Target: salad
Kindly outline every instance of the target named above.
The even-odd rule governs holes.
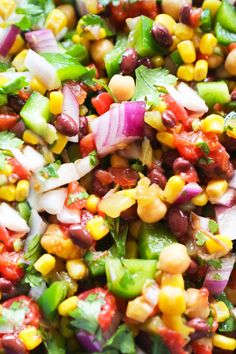
[[[230,0],[78,0],[0,0],[0,304],[0,354],[66,354],[93,353],[116,354],[223,354],[236,352],[236,61],[236,5]]]

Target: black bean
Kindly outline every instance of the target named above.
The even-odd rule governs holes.
[[[168,47],[167,48],[171,46],[173,42],[173,40],[168,30],[168,29],[161,25],[156,23],[156,24],[153,25],[152,30],[152,35],[157,43],[164,47]]]
[[[187,214],[180,209],[176,207],[171,207],[168,212],[167,215],[167,220],[168,226],[170,230],[177,238],[181,238],[182,237],[186,234],[188,227],[188,218]]]
[[[151,181],[151,183],[154,183],[158,185],[163,189],[164,189],[167,182],[167,179],[161,169],[156,167],[152,169],[148,172],[148,177]]]
[[[79,122],[79,140],[80,140],[89,133],[88,126],[88,122],[87,117],[83,116],[81,116]]]
[[[122,57],[121,66],[121,70],[123,74],[127,75],[131,75],[137,67],[138,63],[138,55],[135,49],[131,48],[127,48]]]
[[[181,8],[180,15],[180,22],[181,22],[186,25],[189,26],[191,26],[191,18],[192,6],[188,4],[186,4]]]
[[[105,185],[100,182],[96,177],[94,177],[92,183],[92,189],[94,194],[100,197],[102,197],[111,189],[110,185]]]
[[[18,122],[10,129],[17,137],[22,138],[24,132],[26,128],[24,122],[21,120]]]
[[[153,128],[147,124],[145,122],[144,127],[144,136],[149,139],[151,144],[154,149],[156,149],[160,147],[160,144],[156,138],[156,135],[157,131]]]
[[[123,220],[128,221],[132,221],[136,219],[137,219],[137,206],[135,203],[134,205],[127,209],[120,213],[122,214],[120,215]]]
[[[93,243],[93,239],[91,235],[87,229],[80,225],[71,225],[69,228],[69,235],[73,242],[80,247],[84,249],[91,247]]]
[[[20,339],[13,334],[7,334],[3,336],[1,340],[1,344],[4,350],[4,353],[7,354],[26,354],[27,352],[27,351],[24,345]]]
[[[166,152],[163,155],[163,164],[170,168],[172,168],[174,162],[179,156],[179,154],[177,150],[170,150]]]
[[[187,325],[194,328],[195,330],[195,332],[190,335],[190,336],[192,340],[196,340],[202,338],[206,336],[210,330],[210,326],[209,325],[206,321],[206,320],[199,318],[195,318],[187,322]]]
[[[176,118],[174,114],[174,113],[169,110],[167,110],[163,112],[162,117],[162,121],[164,125],[165,126],[169,128],[171,128],[175,126],[176,122]]]
[[[54,122],[54,124],[57,130],[61,133],[67,136],[71,136],[70,137],[77,135],[78,133],[79,128],[77,124],[72,118],[65,114],[61,114],[57,116]]]
[[[182,172],[187,172],[191,168],[192,164],[187,160],[181,157],[180,157],[176,159],[173,164],[173,169],[176,175],[177,174],[178,174]]]
[[[14,96],[9,96],[8,101],[8,106],[9,106],[17,113],[19,113],[23,107],[26,101],[22,99],[22,98],[16,95]]]
[[[140,66],[143,65],[147,67],[148,68],[152,68],[153,66],[150,58],[146,57],[142,57],[144,58],[140,58],[138,61],[138,65],[136,66]]]

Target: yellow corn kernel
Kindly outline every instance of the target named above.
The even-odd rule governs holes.
[[[25,180],[21,180],[17,183],[16,190],[16,197],[15,197],[17,202],[21,202],[25,200],[28,196],[29,192],[29,181]]]
[[[163,193],[163,196],[166,201],[171,204],[175,202],[178,197],[183,189],[185,185],[185,182],[178,176],[172,176],[168,180]]]
[[[225,248],[215,241],[211,239],[207,239],[205,243],[205,246],[208,252],[208,253],[212,254],[218,252],[224,251],[225,249]],[[219,235],[215,235],[217,239],[223,243],[223,245],[224,245],[231,250],[233,246],[232,241],[226,236]]]
[[[172,134],[168,132],[158,132],[156,135],[157,140],[161,143],[169,147],[170,148],[175,149],[175,143],[173,134]]]
[[[45,252],[34,264],[34,268],[44,276],[51,272],[54,268],[56,264],[56,260],[55,257],[50,254],[46,253]]]
[[[117,166],[117,168],[122,167],[129,167],[129,163],[127,159],[123,157],[118,155],[119,154],[113,154],[110,159],[110,163],[112,167],[116,168]]]
[[[58,9],[53,9],[48,15],[45,24],[45,28],[50,29],[51,29],[54,34],[55,35],[56,35],[62,31],[67,25],[67,20],[66,16],[62,11]]]
[[[209,199],[210,198],[220,198],[226,191],[228,187],[228,184],[226,180],[222,179],[217,179],[219,180],[211,180],[209,181],[205,191]]]
[[[60,91],[54,91],[50,93],[49,106],[50,112],[55,115],[57,115],[61,113],[63,108],[63,101],[64,97],[62,92]]]
[[[206,193],[204,192],[201,193],[195,197],[193,199],[192,197],[191,203],[197,206],[202,206],[206,205],[208,201],[208,197]]]
[[[172,44],[169,48],[169,52],[171,52],[177,49],[177,45],[182,41],[175,35],[173,35],[172,38]]]
[[[206,60],[202,59],[201,59],[197,61],[194,68],[194,81],[202,81],[207,77],[208,71],[208,62]]]
[[[8,176],[12,174],[13,170],[12,166],[10,164],[6,163],[4,166],[3,170],[0,172],[6,176]]]
[[[138,247],[136,242],[134,241],[127,241],[126,244],[126,258],[130,259],[137,258],[138,258]]]
[[[153,57],[152,56],[151,61],[152,63],[155,68],[162,67],[164,63],[164,60],[162,56],[158,55],[157,55]]]
[[[178,78],[188,82],[193,80],[194,72],[194,66],[191,64],[188,64],[184,65],[180,65],[177,71],[177,76]]]
[[[40,138],[34,133],[30,130],[26,129],[23,134],[23,138],[24,142],[28,143],[32,145],[36,145],[40,143]]]
[[[162,288],[161,289],[159,295],[159,300],[158,305],[161,311],[165,314],[174,316],[177,315],[183,314],[186,308],[184,292],[181,288],[179,288],[171,286],[166,286]]]
[[[167,108],[167,107],[166,103],[162,100],[160,100],[157,104],[157,106],[155,106],[154,111],[160,111],[158,112],[163,113]]]
[[[165,314],[163,314],[162,319],[167,328],[171,329],[176,332],[179,333],[185,338],[189,336],[189,334],[194,332],[194,329],[191,327],[185,325],[183,321],[183,319],[181,315],[174,316]]]
[[[177,23],[174,27],[174,33],[179,39],[183,41],[185,40],[189,40],[193,37],[194,31],[192,28],[182,23]]]
[[[0,0],[0,16],[5,20],[11,15],[14,10],[16,6],[16,4],[14,0]]]
[[[80,42],[80,38],[81,38],[79,34],[74,34],[72,37],[72,41],[77,44],[81,43]]]
[[[57,136],[58,138],[54,145],[52,146],[51,151],[52,153],[57,154],[61,154],[61,153],[65,147],[68,141],[68,138],[64,135],[60,134],[62,133],[57,132]]]
[[[20,34],[19,33],[16,37],[15,41],[9,51],[9,54],[16,54],[20,52],[20,49],[21,51],[23,47],[25,42],[24,41],[24,40]]]
[[[79,280],[84,278],[87,276],[88,272],[87,266],[85,264],[80,258],[76,259],[68,260],[66,263],[66,268],[69,275],[72,279]]]
[[[161,287],[170,286],[179,288],[183,290],[184,290],[184,282],[182,274],[173,274],[165,273],[162,275],[161,282]]]
[[[41,344],[42,340],[42,339],[38,331],[35,327],[31,326],[28,326],[19,333],[19,338],[24,344],[27,350],[32,350],[39,346]]]
[[[209,9],[212,16],[213,17],[215,16],[222,2],[219,0],[204,0],[203,4],[202,5],[202,9],[205,10],[205,9]]]
[[[210,306],[213,311],[214,315],[215,318],[217,322],[223,322],[229,318],[230,317],[230,313],[228,308],[224,302],[222,301],[217,301],[219,302],[212,303]]]
[[[106,224],[104,219],[100,216],[95,216],[94,218],[89,220],[86,224],[86,229],[91,233],[92,237],[96,240],[98,240],[104,237],[109,233],[109,229]]]
[[[86,203],[86,209],[93,213],[96,213],[97,211],[98,205],[100,201],[100,198],[93,194],[91,194],[87,200]]]
[[[4,86],[9,80],[8,78],[1,76],[0,79],[0,87]]]
[[[215,36],[211,33],[205,33],[200,40],[199,47],[200,52],[203,54],[208,55],[212,55],[217,44],[217,40]]]
[[[99,10],[98,9],[98,5],[97,0],[87,0],[85,1],[86,5],[87,11],[92,14],[97,14]]]
[[[160,111],[156,110],[154,110],[145,113],[145,119],[144,117],[145,122],[153,128],[159,131],[159,132],[163,132],[167,130],[165,126],[163,125],[162,118]]]
[[[170,35],[172,35],[174,34],[174,30],[176,23],[174,19],[170,16],[166,14],[162,13],[164,14],[161,14],[157,15],[155,19],[155,23],[159,24],[163,26],[169,31]]]
[[[0,199],[10,202],[14,201],[16,197],[16,189],[15,185],[11,184],[7,185],[5,185],[0,187]]]
[[[15,67],[15,69],[19,72],[24,72],[22,71],[26,70],[25,61],[26,56],[28,52],[28,51],[29,50],[25,49],[20,52],[20,53],[16,55],[12,62],[13,67]]]
[[[194,45],[192,41],[188,40],[183,40],[185,41],[180,42],[177,46],[179,53],[184,63],[189,64],[195,62],[196,58],[196,53]]]
[[[61,303],[58,308],[58,311],[59,315],[64,316],[68,316],[70,312],[76,309],[78,305],[78,298],[77,296],[73,296],[73,297],[68,298]]]
[[[215,334],[213,337],[213,346],[217,347],[221,349],[233,351],[236,349],[236,340],[234,338],[230,338],[219,334]]]
[[[40,80],[36,78],[32,78],[32,80],[30,82],[30,86],[32,91],[36,91],[43,95],[44,95],[47,89],[44,85]]]
[[[214,133],[221,134],[224,132],[224,119],[222,116],[215,114],[211,114],[201,121],[201,129],[202,131],[207,133],[210,132]]]

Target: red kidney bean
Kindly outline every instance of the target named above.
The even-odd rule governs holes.
[[[180,157],[176,159],[173,164],[173,169],[176,175],[177,174],[178,174],[182,172],[187,172],[192,166],[192,164],[187,160],[181,157]]]
[[[169,110],[167,110],[163,112],[162,117],[162,121],[165,127],[166,126],[168,128],[173,128],[175,126],[176,122],[176,118],[174,114],[174,113]]]
[[[198,264],[195,262],[197,261],[191,260],[191,262],[188,269],[187,268],[187,273],[191,275],[195,274],[198,270]]]
[[[123,74],[127,75],[131,75],[137,67],[138,63],[138,55],[135,49],[131,48],[127,48],[122,57],[121,66],[121,70]]]
[[[170,168],[172,168],[174,162],[179,156],[179,154],[177,150],[170,150],[166,152],[163,155],[163,164]]]
[[[152,30],[152,35],[157,43],[161,45],[162,46],[167,47],[167,48],[171,46],[173,42],[173,40],[168,30],[168,29],[161,25],[156,23],[156,24],[153,25]]]
[[[111,185],[105,185],[100,182],[95,176],[94,179],[92,181],[92,187],[93,193],[99,197],[103,197],[111,188]]]
[[[188,218],[187,214],[180,209],[176,207],[171,207],[168,212],[167,215],[167,220],[168,226],[170,230],[177,238],[181,238],[186,234],[188,227]]]
[[[152,68],[153,66],[151,61],[150,58],[146,57],[142,57],[144,58],[140,58],[138,61],[138,65],[136,66],[140,66],[143,65],[147,67],[148,68]]]
[[[137,204],[132,205],[130,208],[129,208],[122,212],[121,211],[121,215],[120,215],[123,220],[128,221],[132,221],[136,219],[137,219],[138,215],[137,214]]]
[[[1,344],[4,350],[4,353],[7,354],[26,354],[27,352],[27,351],[24,345],[20,339],[13,334],[7,334],[3,336],[1,340]]]
[[[79,140],[80,140],[84,137],[89,133],[88,126],[88,122],[87,117],[81,116],[79,120]]]
[[[57,116],[54,122],[54,124],[57,130],[61,133],[67,136],[74,136],[78,134],[78,132],[79,128],[77,124],[72,118],[65,114],[61,114]]]
[[[192,6],[188,4],[186,4],[181,8],[180,15],[180,22],[181,22],[186,25],[189,26],[191,26],[192,22],[191,24],[191,18]]]
[[[112,183],[113,181],[113,177],[111,173],[105,170],[99,169],[98,168],[95,172],[95,176],[101,184],[105,186]]]
[[[93,239],[91,235],[87,229],[86,229],[81,225],[71,225],[69,228],[68,232],[71,239],[75,244],[84,249],[91,247],[93,243]]]
[[[201,338],[206,336],[210,330],[210,326],[206,321],[206,320],[199,318],[195,318],[187,322],[187,325],[195,329],[195,332],[190,335],[192,340],[200,339]]]
[[[19,96],[15,95],[13,96],[9,96],[8,101],[8,106],[9,106],[17,113],[19,113],[23,107],[26,101]]]
[[[154,183],[158,185],[163,189],[164,189],[167,182],[167,179],[164,174],[161,168],[156,167],[152,169],[148,172],[148,175],[147,175],[151,182],[152,183]]]
[[[236,90],[235,90],[231,92],[231,99],[232,101],[236,101]]]
[[[17,137],[22,138],[24,132],[26,128],[24,122],[21,120],[18,122],[10,129]]]
[[[0,278],[0,292],[5,293],[10,293],[14,291],[15,290],[15,286],[12,283],[12,282],[4,278]]]

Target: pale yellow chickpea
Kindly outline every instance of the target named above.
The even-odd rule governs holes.
[[[157,222],[162,219],[165,215],[167,211],[167,207],[166,206],[159,198],[155,198],[152,202],[146,205],[143,205],[139,203],[138,204],[137,212],[141,220],[147,223],[153,223]]]
[[[163,12],[171,16],[174,20],[178,20],[181,8],[186,4],[192,4],[192,0],[162,0],[162,2],[161,4]]]
[[[193,318],[197,317],[200,318],[206,319],[209,315],[210,310],[209,305],[208,296],[208,292],[205,288],[199,289],[190,288],[186,290],[186,309],[185,313],[188,317]]]
[[[234,49],[231,51],[230,52],[226,58],[225,63],[225,68],[228,73],[233,76],[235,76],[236,74],[236,49]]]
[[[187,253],[187,248],[183,245],[178,243],[174,243],[164,248],[161,252],[159,260],[159,269],[165,272],[173,274],[181,274],[185,272],[188,268],[190,264],[191,260]]]
[[[64,4],[57,7],[57,8],[62,11],[65,15],[67,19],[67,26],[69,29],[73,29],[76,25],[77,21],[77,19],[74,7],[72,5],[68,4]]]
[[[209,69],[214,69],[218,67],[223,63],[224,59],[224,57],[216,54],[212,54],[214,55],[209,56],[207,60],[208,61],[208,65]]]
[[[104,67],[104,59],[106,55],[107,54],[112,50],[114,46],[112,42],[110,40],[106,39],[101,39],[92,43],[91,48],[91,54],[92,58],[100,67]]]
[[[117,74],[111,78],[111,79],[108,86],[112,93],[119,102],[126,101],[130,100],[133,96],[135,92],[135,82],[132,76],[124,76]]]

